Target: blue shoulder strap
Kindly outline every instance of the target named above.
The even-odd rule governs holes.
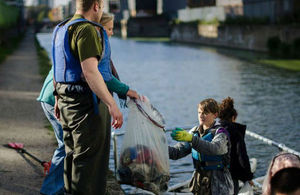
[[[70,19],[71,18],[67,19],[59,23],[55,28],[53,33],[52,42],[52,46],[54,46],[56,37],[57,36],[57,32],[62,25],[66,23],[65,28],[67,28],[72,25],[78,23],[83,22],[87,22],[99,27],[103,30],[104,29],[103,26],[97,23],[87,20],[83,18],[76,19],[68,23],[67,23]],[[55,51],[55,47],[52,47],[52,59],[54,59]],[[55,60],[53,60],[53,64],[55,67]]]

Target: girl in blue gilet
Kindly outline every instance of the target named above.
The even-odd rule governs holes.
[[[233,182],[229,171],[230,155],[230,147],[229,134],[225,129],[215,122],[215,120],[218,116],[219,109],[218,104],[214,99],[205,99],[198,104],[198,115],[199,125],[193,128],[188,132],[179,128],[174,129],[171,135],[173,139],[180,142],[173,147],[169,146],[169,155],[170,159],[176,160],[184,157],[191,153],[195,170],[189,186],[191,193],[202,195],[228,195],[233,194]]]

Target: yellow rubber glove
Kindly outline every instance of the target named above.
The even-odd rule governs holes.
[[[193,135],[188,133],[188,132],[181,128],[176,128],[176,129],[172,131],[171,135],[172,139],[178,141],[191,142],[192,140]]]

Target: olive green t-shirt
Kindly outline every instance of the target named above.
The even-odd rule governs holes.
[[[91,57],[97,57],[98,60],[100,60],[102,51],[101,37],[98,35],[100,35],[97,31],[96,27],[89,23],[85,22],[83,23],[77,23],[69,27],[69,38],[70,46],[72,54],[76,57],[78,57],[79,61],[81,62]],[[75,14],[71,19],[70,21],[80,18],[85,18],[81,15]]]

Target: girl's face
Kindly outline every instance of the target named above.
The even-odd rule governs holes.
[[[106,31],[106,32],[109,38],[110,37],[114,34],[113,33],[114,24],[113,20],[111,20],[108,22],[103,26]]]
[[[199,107],[198,110],[198,116],[199,124],[204,126],[209,127],[213,124],[217,116],[217,113],[213,114],[215,113],[205,113],[203,112],[203,108]]]

